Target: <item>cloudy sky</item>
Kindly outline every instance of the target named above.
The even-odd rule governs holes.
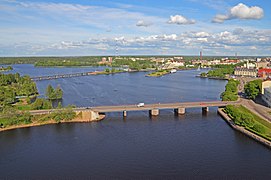
[[[153,0],[52,0],[0,0],[0,56],[45,56],[52,55],[59,56],[82,55],[168,55],[198,55],[200,50],[206,55],[235,55],[247,55],[266,56],[271,55],[271,2],[267,0],[173,0],[167,0],[161,1]]]

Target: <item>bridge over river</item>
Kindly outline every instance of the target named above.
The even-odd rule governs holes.
[[[138,107],[136,104],[132,105],[117,105],[107,106],[87,107],[83,107],[73,108],[74,111],[78,113],[78,112],[82,112],[82,114],[87,114],[88,112],[90,117],[94,118],[98,118],[99,113],[118,112],[123,112],[123,116],[126,117],[128,111],[149,111],[150,115],[155,116],[159,115],[159,110],[168,109],[174,109],[174,111],[178,114],[185,114],[186,107],[187,108],[202,108],[203,111],[209,111],[209,107],[223,107],[227,105],[233,105],[240,104],[240,101],[202,101],[198,102],[187,102],[167,103],[145,104],[144,106]],[[34,115],[41,114],[48,114],[52,112],[57,111],[57,109],[53,109],[49,110],[34,110],[29,112]]]
[[[83,73],[78,73],[62,74],[53,75],[43,76],[31,77],[31,80],[35,81],[50,80],[54,79],[67,78],[77,77],[82,76],[86,76],[95,75],[100,72],[81,72]]]

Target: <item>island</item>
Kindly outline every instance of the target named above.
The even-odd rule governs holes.
[[[8,67],[2,66],[0,66],[0,72],[10,71],[13,70],[12,66],[6,66]]]
[[[159,71],[152,72],[146,75],[148,77],[161,77],[162,76],[170,73],[170,70],[157,70]]]

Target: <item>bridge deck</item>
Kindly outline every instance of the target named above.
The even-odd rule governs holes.
[[[110,106],[106,106],[88,107],[81,107],[75,108],[72,110],[77,111],[93,111],[101,113],[113,112],[132,111],[144,111],[156,109],[162,110],[163,109],[168,109],[187,108],[207,107],[221,107],[232,104],[232,105],[241,103],[238,101],[233,101],[235,102],[229,101],[212,101],[206,102],[203,101],[199,102],[191,102],[171,103],[146,104],[142,107],[137,107],[137,105],[119,105],[113,106],[115,105]],[[53,109],[49,110],[33,110],[29,112],[34,115],[37,114],[47,114],[57,110],[58,109]]]
[[[232,104],[238,104],[238,102],[224,101],[226,102],[220,101],[213,101],[209,102],[186,102],[180,103],[154,104],[146,104],[142,107],[137,107],[137,105],[131,105],[111,106],[103,106],[88,108],[90,109],[97,112],[112,112],[131,111],[139,111],[157,109],[168,109],[187,108],[206,107],[220,107]]]

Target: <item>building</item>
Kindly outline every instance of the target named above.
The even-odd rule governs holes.
[[[221,64],[228,65],[232,65],[237,64],[241,62],[239,59],[224,59],[226,60],[222,60],[221,63]]]
[[[266,69],[268,67],[269,63],[270,62],[263,61],[259,61],[261,62],[256,62],[256,68],[259,69],[263,69],[261,68]]]
[[[260,58],[256,58],[256,61],[259,62],[263,59]]]
[[[106,62],[106,57],[102,57],[102,58],[101,62],[104,63]]]
[[[165,65],[161,68],[164,69],[172,69],[182,67],[185,65],[184,62],[180,61],[168,60],[167,64],[166,62]]]
[[[268,79],[268,80],[263,81],[262,84],[262,91],[261,89],[262,96],[261,96],[263,101],[269,106],[267,107],[271,107],[271,80]]]
[[[108,57],[108,62],[111,63],[112,63],[113,59],[112,57]]]
[[[271,107],[271,87],[267,88],[264,89],[264,94],[262,96],[262,100],[266,103],[268,107]]]
[[[261,94],[264,94],[264,89],[267,88],[271,87],[271,80],[269,79],[268,79],[264,81],[263,80],[262,85]]]
[[[263,69],[259,69],[258,72],[258,76],[264,78],[269,77],[271,74],[271,69],[269,68],[261,68]]]
[[[256,66],[255,63],[250,63],[247,61],[248,62],[244,64],[244,67],[249,69],[253,69],[257,67]]]
[[[257,77],[258,73],[257,69],[252,69],[240,67],[236,67],[238,68],[235,68],[234,73],[235,76],[244,76],[253,77]]]
[[[179,56],[181,57],[177,56],[179,57],[175,57],[172,59],[177,60],[183,60],[183,57]]]

